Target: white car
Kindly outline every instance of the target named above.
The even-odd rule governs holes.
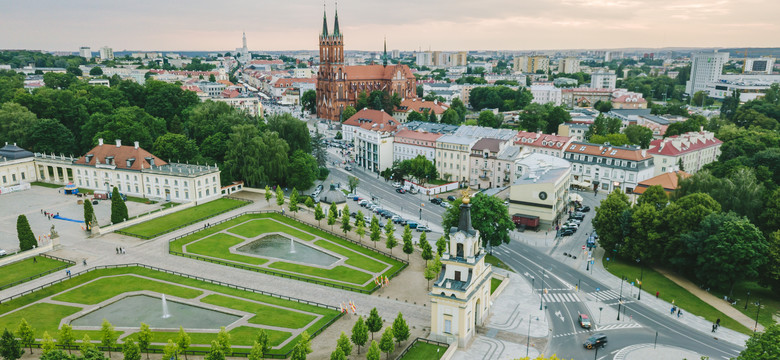
[[[7,254],[6,250],[2,249],[0,249],[0,257],[6,256]]]
[[[401,183],[399,182],[396,182],[392,183],[392,186],[396,188],[397,188],[401,187]]]

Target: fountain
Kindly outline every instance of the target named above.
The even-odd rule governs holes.
[[[294,245],[294,241],[291,237],[290,242],[290,250],[289,252],[293,254],[296,253]]]
[[[163,311],[162,318],[165,319],[170,318],[171,316],[169,312],[168,306],[165,295],[163,293],[162,296],[162,313]]]
[[[273,258],[320,266],[330,266],[339,261],[339,257],[333,256],[314,247],[304,242],[295,241],[291,238],[276,234],[269,234],[236,248],[237,252],[250,254],[268,258]]]

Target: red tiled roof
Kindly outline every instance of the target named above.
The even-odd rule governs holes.
[[[618,159],[636,161],[642,161],[651,158],[649,151],[624,147],[619,147],[602,145],[580,142],[572,142],[565,150],[566,153],[593,155]]]
[[[415,111],[421,113],[426,109],[433,111],[436,115],[440,115],[444,113],[449,107],[444,103],[439,102],[435,101],[427,101],[420,99],[414,98],[409,99],[404,99],[394,111],[399,112],[408,112]]]
[[[703,132],[691,132],[669,137],[662,139],[658,139],[651,141],[648,152],[655,155],[660,155],[675,156],[722,144],[722,141],[714,137],[713,133]]]
[[[400,70],[407,79],[414,79],[414,76],[408,66],[399,64],[384,67],[386,66],[380,65],[370,65],[348,66],[344,67],[346,72],[348,81],[373,80],[389,80],[393,78],[396,72]]]
[[[113,157],[113,164],[118,169],[135,170],[147,169],[151,167],[149,159],[154,159],[154,166],[168,165],[166,162],[150,153],[143,148],[131,146],[117,146],[113,144],[104,143],[93,148],[75,162],[77,164],[91,166],[95,166],[99,160],[99,164],[106,164],[111,160],[106,157]],[[127,167],[127,159],[134,159],[130,167]],[[88,163],[86,160],[89,155],[92,155]]]
[[[637,186],[632,192],[639,194],[643,194],[647,188],[651,186],[658,185],[662,186],[667,193],[675,191],[678,187],[678,175],[684,179],[691,176],[691,175],[683,171],[672,172],[664,173],[649,179],[639,182]]]
[[[345,121],[342,125],[347,125],[359,127],[368,130],[391,132],[395,131],[398,125],[398,122],[384,111],[366,109],[362,109]]]
[[[538,133],[519,131],[515,138],[514,145],[540,147],[560,150],[572,139],[571,137]]]
[[[275,88],[290,87],[294,86],[294,84],[307,83],[316,83],[317,80],[315,76],[311,78],[279,78],[273,85]]]
[[[182,84],[181,89],[190,91],[199,92],[204,92],[196,85],[183,85]]]
[[[647,103],[647,102],[644,98],[634,95],[623,95],[621,96],[616,98],[612,100],[612,102],[621,103]]]

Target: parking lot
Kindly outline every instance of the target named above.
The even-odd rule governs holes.
[[[59,189],[36,186],[32,186],[30,190],[0,195],[0,248],[12,253],[18,251],[19,247],[16,226],[18,215],[24,214],[28,218],[32,231],[36,237],[50,233],[51,226],[54,225],[62,243],[66,243],[70,239],[83,239],[86,235],[82,229],[83,223],[57,219],[50,219],[41,212],[45,211],[78,221],[83,221],[83,206],[76,202],[80,199],[73,195],[64,195]],[[94,208],[99,225],[108,225],[110,221],[110,200],[100,200]],[[128,213],[131,217],[160,208],[160,204],[145,204],[127,201]]]

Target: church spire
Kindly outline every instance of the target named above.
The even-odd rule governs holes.
[[[388,62],[387,52],[386,47],[386,36],[384,39],[384,43],[383,60],[383,66],[386,67]]]
[[[335,21],[334,24],[334,31],[332,35],[336,37],[340,36],[341,35],[340,33],[338,19],[338,11],[337,7],[338,5],[336,1]]]
[[[326,37],[328,36],[328,32],[326,14],[325,3],[323,3],[323,22],[322,37]]]

